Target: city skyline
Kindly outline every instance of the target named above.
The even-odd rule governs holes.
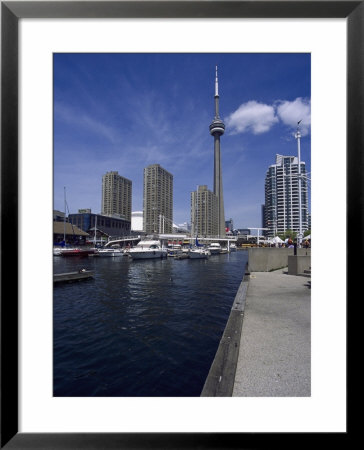
[[[82,208],[91,208],[94,213],[101,212],[101,182],[103,173],[117,170],[120,175],[131,180],[133,184],[132,211],[143,210],[143,169],[151,164],[160,164],[174,176],[174,198],[173,223],[190,222],[190,194],[200,185],[213,186],[213,146],[208,127],[214,117],[214,103],[215,65],[219,71],[220,114],[226,126],[221,152],[225,219],[233,218],[235,228],[261,227],[261,206],[264,202],[264,183],[266,170],[277,153],[289,156],[297,155],[297,143],[294,137],[297,123],[301,119],[301,158],[310,173],[310,54],[54,54],[54,208],[62,211],[64,202],[63,189],[67,187],[67,202],[72,213]]]

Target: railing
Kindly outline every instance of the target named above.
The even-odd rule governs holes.
[[[108,242],[118,240],[135,240],[140,239],[141,236],[139,235],[124,235],[122,236],[109,236],[108,238]]]

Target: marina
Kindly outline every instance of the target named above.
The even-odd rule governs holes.
[[[243,277],[248,255],[245,250],[216,256],[212,258],[198,260],[170,258],[142,260],[136,261],[131,258],[64,258],[54,257],[54,273],[76,272],[83,268],[94,272],[93,280],[86,283],[60,284],[54,291],[54,396],[200,396],[204,384],[217,349],[237,291]]]

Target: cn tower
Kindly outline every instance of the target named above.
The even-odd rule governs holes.
[[[214,193],[217,198],[217,204],[218,236],[221,237],[226,235],[225,230],[225,224],[224,205],[223,196],[222,173],[220,150],[220,136],[225,132],[225,125],[219,115],[219,105],[218,82],[217,65],[216,67],[215,90],[215,116],[209,127],[210,133],[214,138]]]

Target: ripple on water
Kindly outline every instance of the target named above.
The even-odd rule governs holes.
[[[128,258],[97,258],[81,259],[54,258],[54,273],[60,273],[86,267],[95,271],[95,278],[88,281],[54,287],[54,396],[199,396],[223,332],[236,293],[243,277],[247,252],[236,252],[229,255],[214,256],[207,260],[177,260],[171,259],[148,261],[133,261]]]

